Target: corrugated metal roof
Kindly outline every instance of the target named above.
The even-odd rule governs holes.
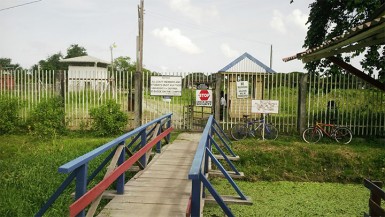
[[[99,59],[95,57],[90,56],[86,55],[88,56],[82,56],[60,60],[62,62],[72,62],[81,63],[79,62],[84,63],[97,63],[110,64],[109,62]]]
[[[218,71],[221,72],[261,72],[276,73],[275,71],[258,60],[246,52],[245,53],[220,70]]]
[[[283,57],[283,61],[286,62],[296,59],[308,58],[305,62],[317,60],[328,56],[332,56],[340,53],[349,52],[356,50],[360,48],[365,47],[376,44],[385,44],[385,15],[381,15],[381,16],[373,20],[353,28],[348,31],[344,34],[333,38],[325,42],[321,45],[317,47],[306,50],[295,55],[284,58]],[[312,56],[313,58],[308,57]]]

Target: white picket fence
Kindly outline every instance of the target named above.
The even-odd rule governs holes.
[[[31,110],[41,99],[63,94],[65,101],[66,120],[70,129],[77,129],[81,127],[88,127],[92,121],[89,116],[90,108],[97,107],[112,99],[120,104],[122,110],[128,114],[129,118],[127,129],[134,128],[134,72],[119,72],[109,73],[107,79],[98,77],[96,72],[87,72],[86,76],[68,79],[65,72],[43,71],[38,72],[22,71],[2,71],[0,75],[0,97],[16,97],[24,105],[20,116],[26,118]],[[339,75],[331,77],[308,76],[307,106],[306,106],[308,125],[312,125],[314,118],[327,122],[334,118],[338,124],[350,127],[355,135],[385,135],[385,93],[378,90],[361,80],[351,75]],[[214,96],[213,100],[219,100],[222,95],[226,98],[226,107],[220,108],[221,116],[220,123],[225,130],[229,129],[236,123],[242,121],[242,116],[246,114],[257,119],[261,114],[251,113],[251,103],[253,99],[279,100],[279,114],[269,114],[268,120],[276,126],[280,132],[287,133],[297,132],[298,124],[298,99],[301,73],[222,73],[220,96]],[[150,96],[150,81],[151,74],[143,74],[143,111],[142,118],[144,123],[166,113],[173,112],[173,124],[176,129],[187,130],[199,130],[204,125],[208,116],[214,112],[213,108],[195,106],[196,100],[196,91],[199,85],[205,84],[209,89],[215,89],[215,74],[209,73],[167,73],[162,76],[180,76],[182,80],[182,96],[165,97],[159,96]],[[248,83],[248,98],[238,98],[236,92],[236,81],[244,81]]]

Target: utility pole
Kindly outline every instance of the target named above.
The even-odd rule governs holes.
[[[144,0],[140,0],[140,4],[138,7],[138,28],[137,45],[137,49],[136,56],[137,54],[136,68],[136,72],[134,77],[135,81],[135,99],[134,103],[135,117],[135,126],[137,127],[141,126],[142,122],[142,99],[143,95],[142,90],[143,89],[142,84],[143,62],[143,33],[144,19],[143,21],[144,15]]]

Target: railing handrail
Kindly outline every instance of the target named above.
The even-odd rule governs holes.
[[[153,120],[121,136],[110,142],[106,143],[106,144],[95,149],[75,159],[70,161],[59,167],[58,171],[61,173],[69,173],[73,171],[88,162],[110,149],[123,142],[132,136],[135,135],[153,124],[158,122],[168,117],[171,117],[172,113],[167,113],[169,114],[164,115],[161,117]]]
[[[205,155],[206,147],[209,133],[212,125],[213,119],[213,115],[210,115],[210,116],[206,125],[203,131],[202,136],[199,142],[196,153],[193,160],[192,165],[189,172],[189,179],[199,179],[199,176],[201,172],[202,167],[203,159]]]

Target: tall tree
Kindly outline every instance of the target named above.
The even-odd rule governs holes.
[[[117,58],[113,61],[114,71],[135,71],[135,63],[131,62],[131,58],[127,56],[121,56]]]
[[[65,65],[61,62],[60,61],[63,57],[63,56],[60,51],[57,53],[50,56],[45,60],[40,60],[38,64],[39,65],[41,70],[58,70],[65,69]]]
[[[13,70],[21,68],[19,64],[12,63],[12,59],[8,58],[0,58],[0,70]]]
[[[319,46],[324,42],[342,34],[353,27],[359,25],[371,16],[375,10],[379,8],[385,1],[385,0],[367,0],[363,1],[351,0],[317,0],[309,5],[310,11],[309,17],[307,23],[309,26],[303,48],[311,48]],[[385,77],[385,66],[384,62],[385,50],[383,45],[381,46],[375,46],[365,49],[358,50],[353,53],[344,55],[344,60],[348,62],[353,57],[363,54],[365,58],[360,62],[364,70],[371,74],[376,70],[380,72],[380,76]],[[334,74],[339,73],[339,68],[330,63],[330,61],[323,59],[325,60],[316,61],[307,63],[305,67],[311,73],[321,73]]]
[[[67,55],[63,58],[70,58],[82,56],[88,55],[86,49],[84,47],[80,46],[77,44],[73,44],[68,48],[67,49]]]

